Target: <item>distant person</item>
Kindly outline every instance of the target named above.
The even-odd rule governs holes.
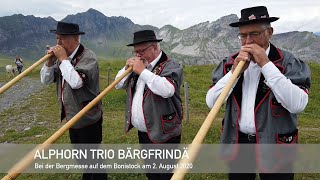
[[[23,67],[24,66],[22,58],[21,59],[19,55],[16,55],[15,60],[14,60],[19,74],[21,74]]]
[[[180,87],[182,80],[183,71],[180,65],[175,61],[167,56],[160,48],[159,42],[163,39],[157,39],[153,30],[143,30],[134,33],[133,43],[126,46],[134,46],[133,56],[127,60],[126,65],[118,73],[116,77],[117,78],[129,67],[133,67],[133,72],[120,81],[116,86],[117,90],[122,88],[127,90],[127,96],[125,127],[125,132],[127,132],[134,127],[138,130],[139,144],[173,143],[179,144],[181,140],[182,122],[182,109],[180,93]],[[173,173],[164,173],[160,174],[154,173],[147,173],[148,179],[159,179],[163,180],[170,179]]]
[[[99,93],[99,69],[96,54],[92,51],[84,47],[80,42],[80,36],[86,33],[79,31],[79,26],[77,24],[62,22],[58,22],[56,30],[51,30],[51,32],[56,34],[57,44],[51,48],[48,52],[49,53],[53,52],[54,56],[47,61],[42,68],[40,73],[41,77],[41,83],[48,84],[55,82],[57,85],[57,92],[61,110],[61,120],[65,119],[68,121],[75,116],[78,112],[95,98]],[[69,130],[69,136],[72,144],[100,144],[102,141],[102,116],[101,101],[90,110],[78,121]],[[107,174],[103,173],[99,173],[95,174],[91,173],[84,173],[82,177],[83,180],[102,180],[107,179]]]
[[[274,17],[270,17],[266,7],[262,6],[243,9],[241,11],[241,17],[238,22],[231,23],[230,26],[239,28],[239,32],[238,37],[241,42],[241,47],[238,53],[222,60],[218,66],[213,72],[212,78],[213,82],[212,87],[207,93],[206,100],[208,107],[212,108],[218,97],[229,80],[232,74],[240,61],[246,61],[246,64],[226,100],[226,109],[222,124],[221,144],[293,144],[298,143],[297,114],[305,109],[308,102],[308,93],[310,86],[310,70],[306,63],[298,59],[293,54],[277,48],[269,42],[273,34],[273,29],[270,24],[280,18]],[[232,161],[229,175],[229,179],[234,180],[242,179],[251,180],[255,179],[255,169],[250,173],[233,173],[237,169],[247,166],[247,164],[233,165],[239,159],[246,157],[244,161],[254,164],[258,162],[259,167],[264,162],[259,159],[262,152],[266,152],[263,146],[254,146],[262,148],[257,148],[237,156],[237,152],[243,152],[240,145],[240,151],[236,148],[223,151],[226,157],[235,157]],[[294,174],[290,172],[282,173],[281,168],[291,171],[290,162],[287,167],[281,167],[277,173],[259,173],[260,179],[285,180],[294,180]],[[279,156],[279,160],[283,157]]]

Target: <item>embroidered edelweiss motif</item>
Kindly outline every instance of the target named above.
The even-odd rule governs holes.
[[[158,75],[162,70],[162,66],[157,66],[153,71],[154,74]]]
[[[82,79],[85,79],[86,77],[86,75],[85,74],[80,72],[79,74]]]
[[[232,66],[227,66],[226,68],[226,72],[228,72],[232,70],[233,66],[231,65]]]
[[[270,88],[265,84],[267,83],[263,83],[262,90],[262,92],[267,93],[265,92],[269,91]]]
[[[172,83],[175,84],[176,84],[175,80],[173,79],[172,78]]]
[[[248,19],[251,20],[256,19],[256,16],[253,14],[249,16]]]

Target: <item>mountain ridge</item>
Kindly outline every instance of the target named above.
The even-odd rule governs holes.
[[[161,48],[170,54],[170,56],[184,64],[205,64],[218,63],[226,56],[234,53],[240,48],[239,41],[237,37],[238,29],[229,27],[230,23],[238,20],[237,15],[232,14],[221,17],[215,21],[211,22],[207,21],[196,24],[188,28],[182,30],[171,25],[166,25],[160,28],[149,25],[142,25],[136,24],[126,17],[120,16],[113,16],[109,17],[94,9],[91,8],[86,11],[75,14],[68,15],[60,21],[78,23],[80,26],[80,30],[87,33],[81,37],[81,42],[86,46],[94,51],[100,57],[105,57],[109,59],[124,59],[131,56],[131,49],[125,45],[132,42],[133,32],[144,29],[153,29],[157,34],[158,38],[162,38]],[[53,34],[49,33],[49,29],[55,29],[57,21],[51,17],[41,18],[30,15],[14,14],[16,15],[0,17],[0,54],[8,56],[14,56],[18,54],[27,59],[36,59],[43,56],[46,44],[55,45],[55,40]],[[306,61],[315,61],[320,62],[318,48],[320,45],[320,37],[310,32],[289,32],[287,33],[275,34],[272,38],[271,42],[283,49],[291,52],[300,58]]]

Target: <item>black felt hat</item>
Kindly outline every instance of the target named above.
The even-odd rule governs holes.
[[[157,39],[155,34],[153,30],[141,30],[143,31],[138,31],[134,33],[133,43],[126,45],[129,46],[133,46],[140,43],[149,42],[156,42],[154,41],[159,42],[163,40],[161,39]]]
[[[50,32],[61,35],[82,35],[86,33],[84,32],[79,31],[79,26],[78,24],[62,22],[58,22],[57,27],[57,29],[51,30],[50,31]]]
[[[233,27],[238,27],[242,25],[257,23],[262,22],[273,22],[279,19],[278,17],[269,17],[268,11],[266,7],[264,6],[258,6],[256,7],[252,7],[244,9],[241,10],[241,17],[238,22],[231,23],[230,26]]]

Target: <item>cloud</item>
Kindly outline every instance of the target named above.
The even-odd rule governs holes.
[[[280,20],[274,23],[275,27],[291,27],[286,25],[288,22],[293,23],[303,21],[307,21],[316,17],[320,17],[320,11],[318,10],[320,6],[320,1],[310,0],[267,0],[258,0],[254,1],[250,0],[244,0],[240,1],[234,0],[226,0],[222,1],[214,0],[187,0],[183,1],[179,0],[97,0],[90,1],[86,0],[70,0],[68,1],[54,0],[45,1],[41,0],[25,1],[17,0],[3,1],[0,10],[0,16],[16,14],[32,15],[43,17],[51,16],[57,20],[60,20],[69,14],[74,14],[86,11],[90,8],[94,8],[107,16],[123,16],[131,19],[134,23],[143,25],[146,24],[152,25],[160,28],[165,25],[170,24],[181,29],[184,29],[196,24],[207,21],[211,22],[223,16],[231,14],[236,14],[240,17],[240,10],[247,7],[262,5],[267,6],[271,16],[280,17]],[[281,32],[285,28],[279,28]]]
[[[7,16],[15,14],[32,15],[34,15],[40,17],[46,17],[50,16],[54,18],[63,18],[66,14],[67,11],[68,13],[68,7],[62,2],[58,3],[54,1],[33,0],[32,3],[26,1],[10,0],[8,1],[2,2],[0,8],[0,16]]]

